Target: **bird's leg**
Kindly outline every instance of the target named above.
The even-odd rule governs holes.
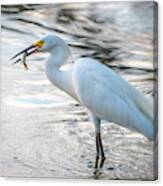
[[[99,133],[98,136],[99,141],[99,145],[101,153],[101,159],[100,168],[102,168],[105,160],[105,157],[102,143],[101,137],[101,133]]]
[[[92,118],[93,120],[94,125],[95,123],[96,138],[96,154],[95,169],[95,175],[98,171],[98,169],[102,168],[102,167],[104,163],[105,158],[104,154],[104,150],[103,149],[101,137],[100,130],[100,121],[97,117],[93,116]],[[101,156],[101,161],[99,166],[98,163],[99,165],[99,160]]]
[[[99,157],[99,153],[100,151],[99,146],[98,133],[96,133],[96,155],[95,168],[96,170],[98,167]]]

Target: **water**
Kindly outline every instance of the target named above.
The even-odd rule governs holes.
[[[2,6],[1,60],[2,74],[2,151],[1,155],[2,163],[2,176],[49,177],[76,178],[94,178],[93,171],[95,156],[94,126],[89,121],[86,109],[81,106],[70,97],[60,90],[54,87],[47,79],[44,73],[44,63],[47,55],[45,54],[31,56],[28,60],[29,71],[25,71],[21,65],[12,66],[9,60],[14,54],[26,47],[45,34],[52,33],[62,37],[69,44],[72,55],[70,62],[74,62],[78,58],[84,56],[89,56],[99,60],[109,66],[148,96],[153,96],[154,69],[157,65],[153,65],[153,11],[151,2],[137,3],[119,2],[117,3],[112,2],[108,3],[99,3],[91,4],[87,3],[69,4],[43,5],[26,5]],[[133,179],[152,180],[154,176],[153,161],[153,144],[143,136],[120,127],[114,124],[107,124],[107,122],[103,121],[102,133],[103,143],[106,155],[106,161],[101,174],[95,178],[102,179]]]

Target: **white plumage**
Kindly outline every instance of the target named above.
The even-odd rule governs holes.
[[[33,46],[39,47],[38,51],[42,52],[46,52],[51,53],[46,63],[46,74],[49,79],[53,84],[67,93],[87,108],[92,114],[92,118],[95,125],[96,133],[96,148],[97,152],[96,157],[95,168],[98,168],[98,161],[101,154],[102,159],[100,164],[100,168],[102,167],[105,159],[101,138],[100,133],[100,120],[105,120],[113,122],[130,129],[140,132],[148,138],[152,140],[154,136],[153,115],[153,104],[140,92],[117,74],[112,70],[104,65],[93,59],[89,58],[81,58],[76,61],[69,69],[65,71],[61,70],[61,68],[67,61],[70,55],[70,51],[68,47],[63,40],[56,36],[50,35],[42,39]]]
[[[81,103],[85,106],[97,117],[101,119],[110,121],[131,129],[135,129],[135,130],[140,132],[150,139],[152,139],[154,134],[153,123],[153,108],[152,104],[145,96],[123,79],[111,69],[90,58],[82,58],[76,61],[73,67],[72,74],[72,79],[74,90],[77,96]]]
[[[44,39],[46,48],[46,42],[51,43],[55,42],[55,37],[57,40],[58,46],[53,49],[49,50],[50,56],[46,64],[46,73],[50,81],[55,85],[61,89],[66,92],[81,103],[91,111],[93,115],[101,119],[110,121],[131,129],[138,131],[143,134],[150,139],[152,139],[154,134],[153,119],[153,106],[151,102],[139,91],[122,78],[111,69],[102,64],[95,60],[90,58],[81,58],[76,61],[67,71],[60,70],[60,67],[66,63],[69,57],[69,53],[68,46],[59,38],[55,36],[49,36]],[[45,51],[44,47],[39,51]]]

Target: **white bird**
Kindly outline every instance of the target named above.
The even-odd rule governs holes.
[[[69,69],[65,71],[61,70],[61,67],[66,64],[70,55],[70,51],[66,43],[60,38],[56,36],[52,35],[48,35],[35,43],[26,49],[22,51],[15,55],[12,60],[21,54],[26,53],[27,56],[35,52],[47,52],[50,54],[46,63],[45,67],[45,71],[48,78],[54,85],[61,89],[68,94],[78,101],[90,111],[92,115],[92,120],[94,124],[95,128],[96,136],[96,153],[95,168],[96,170],[102,168],[105,158],[101,137],[100,130],[100,121],[105,120],[119,124],[119,125],[139,132],[151,140],[154,139],[155,133],[155,129],[153,119],[153,104],[139,91],[122,78],[110,68],[93,59],[89,58],[81,58],[77,60]],[[20,62],[19,58],[16,62]],[[99,163],[99,158],[101,160]]]

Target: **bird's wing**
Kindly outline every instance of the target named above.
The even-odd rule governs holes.
[[[141,120],[141,124],[145,125],[145,121],[147,124],[150,119],[150,114],[152,113],[150,105],[146,97],[133,87],[126,81],[124,80],[117,74],[112,70],[94,60],[86,58],[87,59],[82,59],[78,61],[74,68],[73,79],[73,83],[75,91],[80,101],[89,109],[100,118],[112,121],[119,124],[126,125],[130,128],[134,128],[138,126],[133,126],[129,127],[129,125],[137,125],[137,122]],[[141,129],[141,126],[137,127]]]

